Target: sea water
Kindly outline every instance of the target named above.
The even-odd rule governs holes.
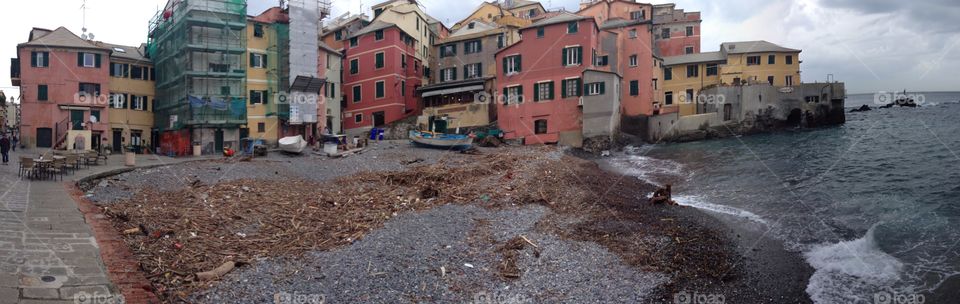
[[[805,290],[815,303],[874,303],[886,296],[899,296],[903,299],[956,299],[960,292],[957,288],[960,277],[960,143],[960,93],[919,93],[925,96],[920,108],[877,109],[873,95],[850,95],[845,105],[850,109],[868,103],[874,111],[847,114],[847,123],[841,126],[816,129],[790,130],[775,133],[678,144],[659,144],[630,149],[609,159],[610,164],[624,173],[658,185],[672,183],[677,202],[722,216],[738,218],[784,242],[787,249],[801,254],[815,270]]]

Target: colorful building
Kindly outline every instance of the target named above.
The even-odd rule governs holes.
[[[333,49],[339,51],[344,49],[345,44],[351,36],[369,24],[369,18],[364,14],[357,14],[353,15],[345,14],[328,22],[323,28],[321,34],[321,42]]]
[[[136,152],[153,151],[160,146],[153,131],[154,121],[152,109],[155,99],[155,71],[152,63],[145,55],[147,46],[143,45],[137,47],[127,46],[104,43],[98,44],[111,50],[109,65],[110,85],[108,114],[110,131],[107,135],[110,143],[109,149],[116,153],[124,152],[124,146]]]
[[[432,52],[432,43],[447,36],[448,30],[440,21],[430,16],[423,11],[416,0],[388,0],[371,7],[374,12],[373,22],[379,21],[388,24],[393,24],[412,38],[416,59],[425,64],[425,70],[420,73],[423,78],[422,82],[426,83],[431,75],[431,65],[436,58]]]
[[[326,119],[325,127],[334,134],[339,134],[343,132],[342,118],[343,100],[342,83],[343,61],[343,57],[340,52],[325,44],[321,41],[319,45],[320,49],[318,60],[319,65],[318,69],[325,78],[325,86],[321,93],[325,106],[319,109],[324,112]]]
[[[247,46],[246,58],[249,62],[246,69],[247,105],[247,121],[248,137],[255,140],[261,140],[270,146],[276,146],[280,137],[280,105],[277,97],[281,91],[281,83],[285,81],[285,76],[280,68],[280,62],[283,61],[284,47],[289,39],[289,15],[278,7],[268,9],[258,16],[247,18],[246,36]]]
[[[587,105],[587,99],[580,96],[596,96],[618,91],[619,75],[610,71],[610,67],[601,60],[591,60],[600,57],[617,58],[616,34],[600,30],[594,18],[563,12],[558,15],[540,20],[520,30],[522,40],[497,52],[496,59],[501,69],[497,73],[496,85],[503,98],[497,102],[498,123],[506,139],[516,139],[526,144],[557,143],[573,146],[581,146],[585,135],[583,128],[583,107],[612,106],[618,109],[607,109],[608,113],[619,113],[619,96],[607,97],[613,100],[612,105]],[[606,72],[593,74],[588,80],[586,74],[595,71]],[[600,78],[598,74],[605,74],[607,78]],[[618,121],[620,117],[606,117]],[[589,111],[595,114],[603,111]]]
[[[418,45],[423,44],[397,25],[377,20],[351,37],[345,52],[342,90],[346,99],[345,103],[343,127],[346,133],[351,134],[362,133],[376,126],[380,126],[418,114],[421,108],[415,93],[417,87],[421,86],[424,78],[423,69],[424,62],[418,57]]]
[[[20,86],[21,110],[21,144],[27,147],[54,148],[70,148],[99,149],[110,127],[107,108],[111,82],[109,68],[111,49],[81,38],[65,28],[61,27],[53,31],[37,28],[30,31],[28,41],[17,46],[17,58],[13,60],[11,75],[13,86]],[[76,135],[81,135],[84,139],[80,146],[74,146]]]
[[[675,3],[663,4],[653,5],[652,16],[654,42],[660,56],[675,56],[685,54],[692,54],[701,52],[700,35],[701,16],[699,12],[686,12],[682,9],[676,9]]]
[[[468,16],[452,26],[451,30],[456,31],[473,21],[478,21],[490,24],[491,23],[498,24],[503,26],[524,27],[545,16],[546,10],[539,2],[522,0],[518,1],[497,1],[483,2]]]
[[[437,42],[434,46],[434,51],[438,56],[433,83],[418,89],[424,106],[422,115],[418,119],[418,124],[422,129],[450,133],[464,133],[474,128],[487,126],[496,119],[495,108],[492,102],[497,93],[495,82],[498,65],[495,59],[496,52],[520,40],[519,28],[511,26],[501,26],[480,21],[472,21],[466,26],[454,31],[450,36]]]

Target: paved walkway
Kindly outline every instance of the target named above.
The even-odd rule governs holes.
[[[76,303],[108,303],[119,292],[109,279],[94,235],[68,190],[67,186],[82,178],[95,174],[123,168],[123,157],[118,155],[111,156],[107,163],[82,169],[64,177],[63,181],[34,181],[18,178],[19,156],[37,156],[41,149],[11,152],[9,165],[0,165],[0,304],[13,303]],[[194,158],[175,159],[160,156],[138,156],[138,166],[183,162]]]

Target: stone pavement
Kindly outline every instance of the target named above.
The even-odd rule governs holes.
[[[107,163],[82,169],[64,177],[63,181],[34,181],[18,178],[19,156],[37,157],[41,149],[11,152],[9,165],[0,165],[0,304],[13,303],[111,303],[121,294],[110,280],[101,258],[100,249],[91,229],[67,188],[77,180],[95,174],[123,168],[123,157],[118,155],[111,156]],[[142,155],[137,158],[137,166],[153,165],[186,161],[194,158],[173,158],[151,155]]]

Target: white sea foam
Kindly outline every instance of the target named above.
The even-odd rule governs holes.
[[[748,211],[734,207],[710,203],[701,197],[697,196],[683,195],[673,196],[674,201],[681,206],[686,206],[718,213],[730,215],[743,218],[763,224],[768,224],[767,221],[760,216]]]
[[[684,177],[683,170],[683,166],[675,161],[658,159],[650,157],[638,155],[627,155],[611,160],[609,163],[624,174],[636,177],[650,184],[658,186],[664,186],[660,180],[664,178],[679,178]]]
[[[806,260],[815,270],[809,281],[806,291],[815,303],[848,303],[868,301],[873,301],[873,294],[885,290],[894,284],[900,277],[904,264],[894,257],[884,252],[877,246],[874,234],[875,225],[862,238],[831,244],[816,245],[804,254]]]

